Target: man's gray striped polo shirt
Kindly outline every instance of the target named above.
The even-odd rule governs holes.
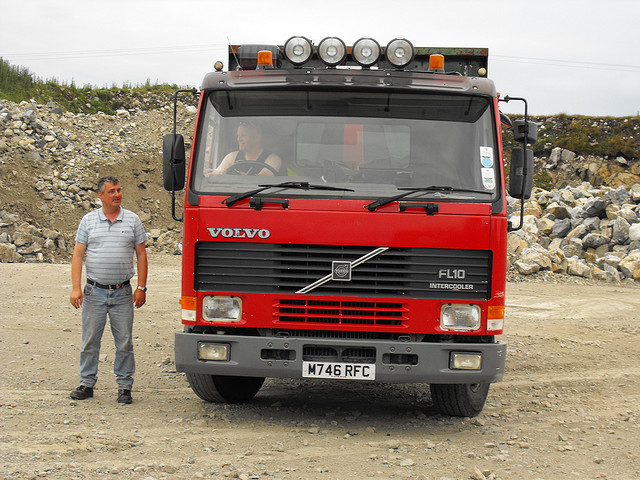
[[[106,217],[102,208],[86,213],[79,225],[75,240],[80,243],[86,245],[86,274],[87,278],[102,284],[118,284],[132,278],[135,272],[133,259],[136,245],[147,241],[147,236],[140,219],[136,214],[121,207],[116,221],[112,223]]]

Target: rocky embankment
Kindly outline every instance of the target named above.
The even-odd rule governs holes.
[[[171,197],[162,187],[161,138],[172,129],[173,109],[171,96],[150,93],[147,97],[118,99],[123,106],[114,115],[70,113],[52,103],[41,105],[31,102],[14,103],[0,100],[0,262],[60,262],[70,260],[75,230],[82,215],[98,206],[94,188],[99,177],[114,174],[124,186],[124,206],[140,215],[149,234],[149,247],[156,251],[178,253],[182,225],[171,218]],[[640,161],[630,155],[617,154],[608,156],[581,155],[553,144],[567,142],[566,129],[586,128],[588,149],[606,141],[627,151],[640,143],[640,119],[575,119],[560,117],[536,118],[540,126],[535,162],[537,189],[526,204],[523,228],[508,235],[510,274],[513,279],[534,275],[567,275],[611,281],[640,280]],[[193,103],[179,103],[178,128],[187,138],[193,130],[195,108]],[[514,226],[519,224],[519,203],[510,199],[510,213]]]
[[[640,280],[640,182],[627,189],[623,184],[617,188],[607,187],[595,187],[585,182],[579,186],[550,191],[536,189],[530,200],[525,203],[524,216],[521,229],[508,234],[508,253],[511,267],[515,273],[526,276],[540,272],[549,272],[599,280],[618,282],[625,279]],[[520,224],[519,203],[511,199],[510,207],[513,212],[511,220],[514,227]]]

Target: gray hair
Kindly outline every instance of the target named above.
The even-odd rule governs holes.
[[[110,183],[115,185],[120,183],[118,179],[113,176],[106,176],[101,178],[98,182],[97,186],[98,192],[103,193],[105,188],[105,183]]]

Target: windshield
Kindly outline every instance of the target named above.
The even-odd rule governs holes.
[[[288,182],[304,182],[344,188],[340,189],[287,190],[282,192],[285,196],[371,198],[395,195],[410,187],[422,188],[434,185],[446,187],[438,190],[425,189],[414,196],[451,198],[456,200],[491,201],[498,187],[496,135],[489,99],[483,97],[366,91],[241,90],[210,92],[205,99],[190,187],[199,194],[231,194],[245,192],[258,186]]]

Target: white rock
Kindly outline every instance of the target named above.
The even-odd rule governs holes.
[[[640,241],[640,223],[637,223],[629,227],[629,237],[631,241]]]

